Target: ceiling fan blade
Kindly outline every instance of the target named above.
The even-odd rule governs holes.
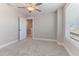
[[[42,11],[38,9],[34,9],[36,10],[40,12]]]
[[[12,6],[10,3],[6,3],[7,5]]]
[[[42,5],[42,3],[37,3],[36,6]]]
[[[17,7],[20,8],[27,8],[25,7]]]

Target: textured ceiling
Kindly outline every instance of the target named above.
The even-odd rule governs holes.
[[[30,14],[26,8],[17,8],[17,7],[21,7],[25,5],[22,3],[12,3],[10,4],[12,7],[16,7],[16,10],[20,13],[19,14],[25,17],[30,16],[34,16],[39,14],[43,14],[52,13],[54,12],[59,8],[63,7],[65,4],[66,3],[43,3],[42,5],[38,6],[41,11],[42,9],[42,12],[34,11],[31,13]]]

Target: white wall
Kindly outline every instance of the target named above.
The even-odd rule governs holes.
[[[62,43],[63,41],[63,13],[61,12],[63,12],[62,8],[59,8],[57,11],[57,41],[58,43]]]
[[[65,34],[64,45],[70,54],[71,55],[78,55],[79,57],[79,42],[77,42],[74,40],[70,38],[70,27],[73,20],[79,20],[79,4],[75,3],[74,5],[73,3],[68,5],[67,4],[64,8],[65,16],[65,23],[66,21],[65,26]],[[77,23],[79,23],[78,21]],[[78,24],[78,26],[79,26],[79,25]]]
[[[33,20],[33,32],[34,38],[38,38],[51,39],[56,39],[56,35],[57,33],[56,32],[57,28],[56,30],[57,26],[56,13],[52,13],[48,14],[44,14],[35,16]]]
[[[20,40],[25,39],[27,35],[26,30],[27,32],[27,24],[25,23],[27,23],[25,18],[23,17],[21,17],[19,18],[20,22]]]
[[[5,4],[0,4],[0,45],[3,45],[8,43],[12,41],[18,40],[18,15],[16,11],[14,10],[15,9]]]

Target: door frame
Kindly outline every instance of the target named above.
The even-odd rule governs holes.
[[[20,17],[18,17],[18,40],[20,40]]]

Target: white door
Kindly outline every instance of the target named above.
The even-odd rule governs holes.
[[[20,40],[25,39],[27,35],[26,34],[26,29],[27,31],[26,26],[26,22],[25,18],[20,17]]]

